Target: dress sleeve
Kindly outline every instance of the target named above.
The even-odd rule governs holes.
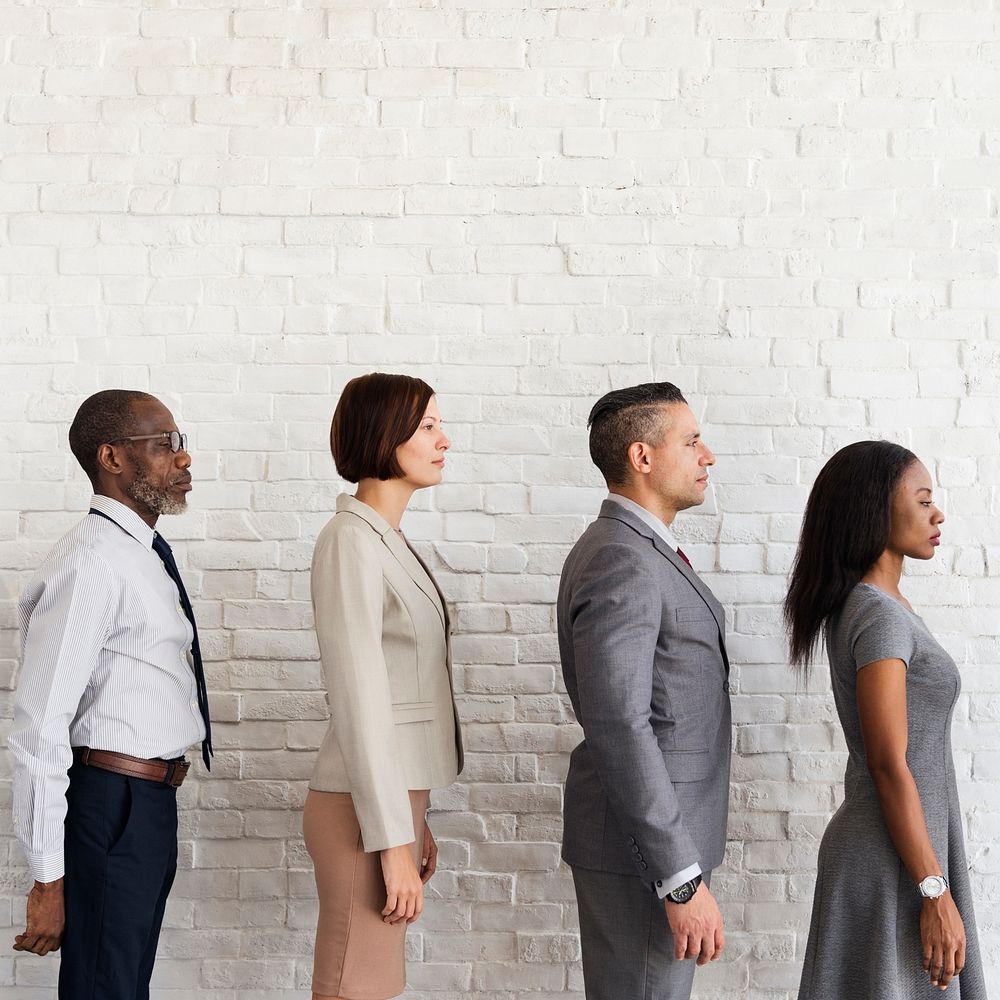
[[[354,531],[324,531],[317,542],[312,565],[311,588],[316,629],[327,688],[333,730],[347,770],[365,851],[370,852],[414,842],[415,834],[405,774],[394,724],[392,694],[382,645],[383,577],[371,540]]]
[[[850,646],[856,669],[860,669],[879,660],[900,659],[908,669],[913,655],[915,642],[913,624],[904,608],[891,598],[872,594],[855,618],[849,637]]]

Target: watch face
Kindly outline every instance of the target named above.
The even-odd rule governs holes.
[[[692,882],[687,882],[669,894],[674,901],[679,903],[688,901],[694,893],[694,887]]]
[[[934,875],[924,878],[919,886],[921,894],[928,898],[936,898],[940,896],[944,893],[946,886],[944,879],[939,876]]]

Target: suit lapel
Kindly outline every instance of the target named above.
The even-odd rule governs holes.
[[[674,565],[696,589],[711,611],[723,636],[725,632],[725,626],[724,613],[716,598],[690,566],[661,538],[653,532],[650,533],[654,547]]]
[[[599,516],[613,518],[621,521],[643,536],[651,540],[654,547],[693,587],[708,607],[716,621],[719,630],[721,647],[728,667],[728,659],[725,652],[725,637],[726,629],[724,611],[712,592],[688,564],[667,543],[662,537],[625,507],[611,500],[604,500]]]
[[[443,597],[425,564],[415,552],[399,534],[390,528],[389,532],[381,537],[383,542],[416,584],[425,594],[434,605],[446,629],[448,624]]]
[[[446,599],[430,569],[417,551],[405,543],[414,559],[418,562],[426,577],[432,585],[441,611],[443,615],[443,619],[447,632],[450,625]]]

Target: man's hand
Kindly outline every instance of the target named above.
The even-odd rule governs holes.
[[[721,956],[724,946],[723,918],[714,898],[706,884],[702,881],[693,897],[687,903],[679,904],[664,899],[664,906],[669,926],[675,938],[675,959],[697,958],[697,964],[701,966]]]
[[[60,878],[52,882],[44,883],[36,881],[28,896],[26,916],[26,927],[24,932],[15,936],[14,950],[29,952],[42,955],[59,949],[65,926],[64,893],[64,879]]]

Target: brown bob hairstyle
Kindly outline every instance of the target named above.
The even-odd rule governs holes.
[[[330,433],[330,446],[338,474],[346,481],[356,483],[365,478],[375,478],[383,481],[401,477],[403,473],[396,459],[396,450],[416,432],[434,390],[421,379],[405,375],[376,372],[354,378],[345,386],[334,412]]]

